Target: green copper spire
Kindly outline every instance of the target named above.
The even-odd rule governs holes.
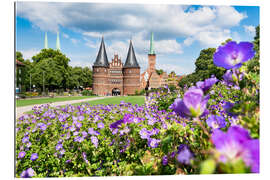
[[[47,32],[45,32],[44,48],[47,49],[48,49],[48,45]]]
[[[60,43],[59,32],[57,32],[56,46],[57,51],[58,50],[62,50],[60,48]]]
[[[154,36],[152,31],[151,35],[150,46],[150,50],[149,54],[155,54],[153,42],[154,40]]]

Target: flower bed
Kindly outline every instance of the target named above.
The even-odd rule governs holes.
[[[16,122],[16,177],[57,177],[90,176],[147,175],[217,173],[259,173],[259,91],[258,76],[246,71],[244,62],[251,58],[252,53],[250,44],[244,43],[237,44],[230,42],[219,48],[214,57],[215,64],[228,69],[221,81],[213,77],[197,82],[195,86],[185,88],[178,91],[170,92],[169,88],[163,88],[149,96],[144,106],[133,105],[129,103],[122,102],[118,105],[103,105],[91,106],[87,104],[53,108],[48,105],[33,107],[34,114],[21,116]]]

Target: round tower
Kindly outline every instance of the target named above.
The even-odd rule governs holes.
[[[130,41],[130,44],[126,61],[123,68],[123,83],[124,95],[133,94],[135,94],[135,91],[140,89],[140,67],[136,59],[132,43],[132,41]]]
[[[109,64],[107,57],[104,41],[104,40],[103,36],[102,39],[99,51],[95,62],[94,63],[93,67],[92,65],[93,73],[93,94],[101,96],[103,96],[107,95],[108,84]]]

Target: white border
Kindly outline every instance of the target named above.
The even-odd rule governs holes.
[[[177,179],[181,178],[188,179],[217,179],[215,178],[223,179],[234,178],[232,179],[240,178],[251,179],[258,178],[262,179],[267,177],[267,172],[269,174],[268,161],[270,161],[269,154],[269,137],[270,119],[268,113],[270,107],[269,100],[270,100],[269,93],[270,92],[269,85],[269,67],[270,58],[268,52],[270,52],[269,45],[270,40],[269,35],[270,31],[269,26],[270,8],[267,0],[200,0],[166,0],[166,2],[163,0],[112,0],[95,0],[87,1],[83,0],[77,1],[63,0],[58,2],[79,2],[116,3],[165,4],[209,5],[233,5],[256,6],[260,6],[260,12],[261,16],[260,20],[261,32],[261,90],[261,136],[260,140],[261,144],[261,172],[259,175],[255,174],[235,175],[201,175],[179,176],[146,176],[140,177],[136,176],[126,177],[106,177],[98,178],[92,177],[78,178],[81,179],[103,179],[107,178],[112,179],[135,179],[140,178],[144,179],[149,178],[154,179],[158,178],[159,179],[168,178]],[[1,60],[2,64],[0,65],[1,79],[1,119],[1,142],[1,179],[14,179],[14,161],[13,163],[14,157],[14,108],[14,84],[13,86],[14,78],[14,60],[13,62],[14,54],[14,1],[10,0],[1,1],[1,11],[0,9],[1,17],[1,39],[0,37],[1,45]],[[45,179],[59,179],[57,178],[42,178]],[[63,179],[76,179],[74,178],[60,178]],[[57,2],[53,0],[49,0],[52,2]],[[37,0],[41,2],[45,0]]]

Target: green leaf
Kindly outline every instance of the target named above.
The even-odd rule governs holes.
[[[215,172],[216,167],[216,163],[213,159],[209,159],[205,161],[201,164],[201,168],[200,173],[203,174],[211,174]]]

